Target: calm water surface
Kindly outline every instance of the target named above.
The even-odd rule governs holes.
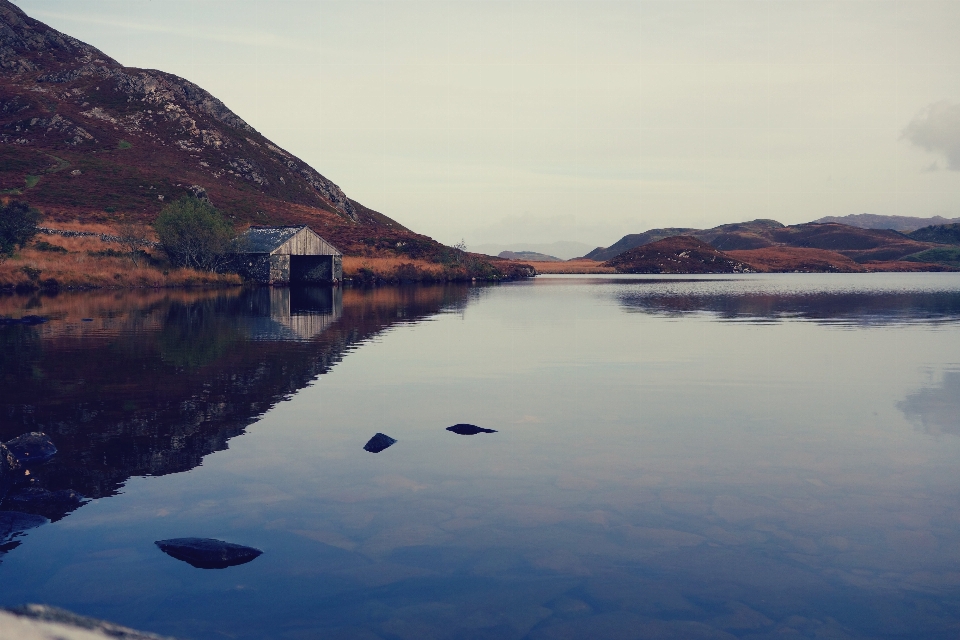
[[[553,277],[491,287],[435,287],[97,294],[0,298],[0,315],[42,314],[52,319],[42,326],[0,326],[0,440],[38,429],[52,436],[61,452],[0,503],[0,605],[43,602],[180,638],[536,638],[956,638],[960,633],[960,274],[857,274],[685,278]],[[159,552],[154,540],[188,536],[218,538],[263,549],[256,561],[223,570],[199,570]],[[362,451],[363,444],[378,430],[399,440],[379,455]],[[498,433],[459,437],[444,428],[463,421]],[[75,491],[89,499],[82,507],[52,499],[42,491]]]

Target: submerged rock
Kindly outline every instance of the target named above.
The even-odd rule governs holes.
[[[178,538],[158,541],[154,542],[164,553],[198,568],[207,569],[220,569],[247,563],[261,555],[262,551],[257,549],[213,539],[197,538]]]
[[[496,433],[496,430],[488,429],[469,424],[457,424],[446,428],[446,430],[461,435],[475,435],[481,433]]]
[[[397,440],[379,432],[371,438],[364,446],[364,450],[374,453],[378,453],[386,449],[396,443]]]
[[[57,452],[56,447],[47,435],[41,432],[29,432],[4,443],[17,460],[21,466],[29,466],[45,462],[54,456]]]
[[[16,489],[6,497],[4,506],[23,512],[44,516],[52,521],[58,520],[83,505],[88,501],[85,497],[72,490],[49,491],[36,486],[29,486]]]

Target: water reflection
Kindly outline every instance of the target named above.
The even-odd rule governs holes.
[[[776,321],[793,318],[820,322],[863,325],[920,322],[948,322],[960,319],[960,291],[951,285],[945,289],[917,289],[894,287],[872,290],[861,285],[849,288],[848,281],[832,281],[822,277],[808,276],[791,283],[771,282],[769,278],[750,278],[726,280],[641,280],[617,284],[616,297],[625,309],[667,316],[680,316],[695,313],[708,313],[727,320]]]
[[[200,465],[205,455],[221,450],[275,404],[297,392],[344,357],[353,346],[400,322],[412,322],[463,304],[468,291],[459,285],[366,291],[316,287],[288,289],[263,288],[222,292],[158,292],[131,294],[86,294],[0,299],[0,316],[17,316],[27,309],[51,318],[41,326],[12,325],[0,327],[0,442],[30,431],[46,432],[59,450],[50,462],[37,467],[0,504],[7,514],[0,524],[0,554],[16,546],[9,543],[25,528],[38,526],[38,515],[58,521],[90,499],[114,495],[131,476],[156,476],[185,471]]]
[[[926,433],[933,435],[947,434],[960,436],[960,370],[945,371],[939,385],[921,389],[909,395],[897,405],[907,419],[915,423]]]
[[[821,278],[539,280],[487,288],[476,302],[467,290],[411,288],[346,293],[310,303],[259,295],[158,293],[40,300],[52,322],[17,335],[24,362],[5,361],[25,381],[4,388],[25,398],[3,406],[5,438],[42,426],[69,455],[44,469],[36,495],[4,501],[0,543],[22,544],[0,564],[0,605],[42,601],[167,635],[186,638],[627,638],[955,638],[960,616],[959,439],[926,435],[951,432],[951,399],[960,384],[960,335],[953,311],[923,301],[960,290],[960,277]],[[186,536],[226,541],[264,551],[256,561],[219,571],[201,571],[161,554],[154,542]],[[124,481],[122,495],[94,502],[58,523],[53,508],[19,521],[20,503],[69,499],[58,486],[115,494]],[[691,312],[622,303],[632,297],[691,298]],[[309,380],[365,337],[377,336],[314,385]],[[378,455],[362,445],[380,431],[398,442]],[[318,333],[286,319],[287,310],[328,325]],[[199,459],[245,429],[226,452]],[[432,320],[384,333],[394,323],[428,317]]]

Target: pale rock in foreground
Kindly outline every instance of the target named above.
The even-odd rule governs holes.
[[[142,632],[108,622],[77,615],[65,610],[43,605],[32,604],[8,610],[0,610],[0,640],[104,640],[108,639],[137,640],[174,640],[173,638]]]

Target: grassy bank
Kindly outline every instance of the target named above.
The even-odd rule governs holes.
[[[139,252],[135,261],[130,255],[129,249],[116,242],[105,241],[96,236],[72,237],[44,234],[39,234],[31,243],[0,264],[0,290],[25,290],[183,287],[240,285],[242,280],[235,274],[221,274],[174,267],[169,264],[162,251],[154,249]],[[65,225],[59,229],[113,235],[118,233],[116,229],[105,225]]]
[[[242,284],[241,277],[231,273],[218,273],[173,267],[162,250],[148,247],[132,256],[130,247],[110,238],[122,235],[119,227],[102,223],[48,222],[42,226],[55,231],[94,234],[73,237],[50,233],[41,233],[13,256],[0,263],[0,291],[67,290],[234,286]],[[410,282],[430,283],[478,280],[495,281],[534,276],[532,268],[526,264],[451,251],[446,262],[438,262],[371,247],[361,256],[343,256],[344,279],[353,284],[364,286]],[[148,237],[149,242],[156,242],[156,237]]]
[[[427,283],[478,280],[492,281],[516,279],[535,275],[533,268],[527,264],[506,260],[481,258],[467,253],[462,261],[450,263],[438,263],[414,258],[383,255],[343,256],[343,278],[352,283],[361,285],[394,284],[408,282],[418,282]]]

